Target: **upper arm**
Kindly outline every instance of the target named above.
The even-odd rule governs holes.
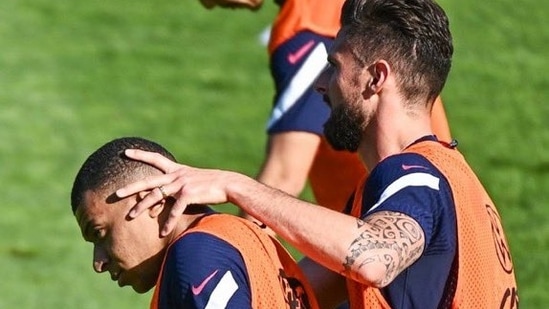
[[[369,215],[362,219],[357,219],[358,234],[349,246],[348,253],[344,263],[345,272],[354,279],[378,287],[383,287],[390,283],[396,276],[413,263],[421,256],[425,245],[425,237],[421,226],[412,218],[402,213],[386,211],[380,211]]]
[[[345,264],[346,271],[358,278],[367,278],[368,283],[378,286],[384,286],[391,282],[395,277],[421,257],[431,242],[436,231],[440,230],[441,226],[451,224],[454,209],[449,186],[443,175],[425,158],[416,154],[403,154],[388,158],[374,169],[364,189],[361,219],[357,220],[357,232],[349,248]],[[449,238],[445,241],[452,242],[453,240]]]

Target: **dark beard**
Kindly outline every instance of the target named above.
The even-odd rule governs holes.
[[[362,122],[360,115],[356,115],[351,111],[340,106],[332,111],[330,117],[324,125],[324,134],[329,144],[336,150],[346,150],[350,152],[357,152],[361,138],[361,130],[360,125]]]

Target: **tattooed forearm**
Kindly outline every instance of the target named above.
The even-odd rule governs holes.
[[[343,264],[343,271],[346,275],[356,279],[356,275],[362,268],[383,265],[385,273],[383,277],[376,282],[371,283],[382,287],[389,283],[404,269],[414,262],[420,256],[423,251],[424,243],[424,235],[418,223],[408,216],[394,212],[380,212],[370,215],[363,220],[357,219],[357,227],[360,231],[360,235],[352,241],[349,247],[347,255]]]

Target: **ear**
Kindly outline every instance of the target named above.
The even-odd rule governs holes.
[[[164,209],[165,204],[165,200],[161,200],[163,201],[160,201],[156,204],[150,207],[149,210],[149,215],[151,218],[155,218],[159,216],[162,212]]]
[[[391,71],[389,64],[384,60],[377,60],[374,64],[370,66],[369,71],[370,71],[371,79],[369,82],[368,86],[373,93],[379,93],[383,87]]]
[[[155,218],[159,216],[162,212],[164,210],[165,200],[162,200],[152,206],[148,208],[148,213],[151,218]],[[150,192],[151,191],[141,191],[137,193],[137,197],[138,201],[140,201],[144,199]]]

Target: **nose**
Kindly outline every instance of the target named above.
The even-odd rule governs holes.
[[[319,74],[314,83],[314,89],[321,94],[324,95],[327,93],[328,82],[330,66],[328,64],[325,69]]]
[[[106,251],[100,246],[94,244],[93,257],[93,267],[96,272],[99,273],[106,272],[109,261],[108,255]]]

